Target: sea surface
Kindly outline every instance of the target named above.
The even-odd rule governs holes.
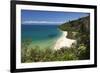
[[[41,49],[49,48],[53,48],[53,46],[54,46],[56,41],[62,34],[61,30],[59,28],[58,30],[58,25],[30,25],[22,24],[21,27],[21,40],[23,41],[24,40],[31,39],[32,43],[28,46],[32,48],[36,46],[37,46]]]

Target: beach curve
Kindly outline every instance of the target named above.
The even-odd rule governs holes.
[[[54,50],[58,50],[64,47],[71,47],[72,43],[75,43],[76,41],[77,40],[69,39],[66,37],[68,35],[67,31],[62,31],[62,35],[61,36],[56,42],[54,46]]]

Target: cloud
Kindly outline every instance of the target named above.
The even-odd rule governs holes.
[[[60,21],[60,22],[49,21],[23,21],[22,24],[56,24],[65,23]]]

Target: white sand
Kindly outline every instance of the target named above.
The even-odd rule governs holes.
[[[54,49],[57,50],[58,50],[63,47],[71,47],[72,43],[75,43],[77,41],[75,40],[74,40],[66,38],[67,34],[67,32],[63,31],[63,33],[61,37],[57,40],[54,46]]]

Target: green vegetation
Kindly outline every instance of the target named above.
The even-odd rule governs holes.
[[[41,51],[40,49],[42,49],[38,46],[35,46],[31,48],[28,47],[32,41],[31,40],[31,39],[26,40],[22,41],[21,48],[21,62],[24,63],[37,62],[41,62],[56,61],[61,61],[76,60],[82,60],[89,59],[90,57],[90,35],[89,37],[90,33],[90,17],[88,16],[86,17],[80,18],[77,20],[70,21],[63,24],[59,26],[59,29],[63,30],[61,31],[66,31],[68,32],[68,36],[65,37],[69,38],[78,40],[77,41],[77,44],[71,44],[73,45],[69,48],[65,47],[63,47],[59,50],[54,50],[48,47],[44,49],[46,50]]]
[[[21,58],[22,56],[21,61],[23,63],[37,62],[42,62],[55,61],[60,61],[73,60],[78,60],[78,56],[77,58],[78,54],[77,51],[74,50],[78,48],[66,48],[68,49],[64,48],[60,49],[61,50],[54,51],[53,49],[47,48],[43,51],[42,52],[38,46],[33,47],[35,48],[31,48],[23,47],[22,50],[22,54]],[[25,44],[24,42],[24,45],[27,45],[28,47],[27,43]],[[28,41],[24,41],[26,42]]]
[[[67,37],[66,35],[67,38],[76,39],[77,41],[76,49],[77,48],[81,50],[81,52],[79,51],[77,52],[81,54],[77,57],[80,59],[89,59],[90,57],[90,16],[85,16],[87,17],[80,18],[76,20],[70,21],[59,26],[59,30],[60,29],[64,31],[67,31],[68,33]]]

